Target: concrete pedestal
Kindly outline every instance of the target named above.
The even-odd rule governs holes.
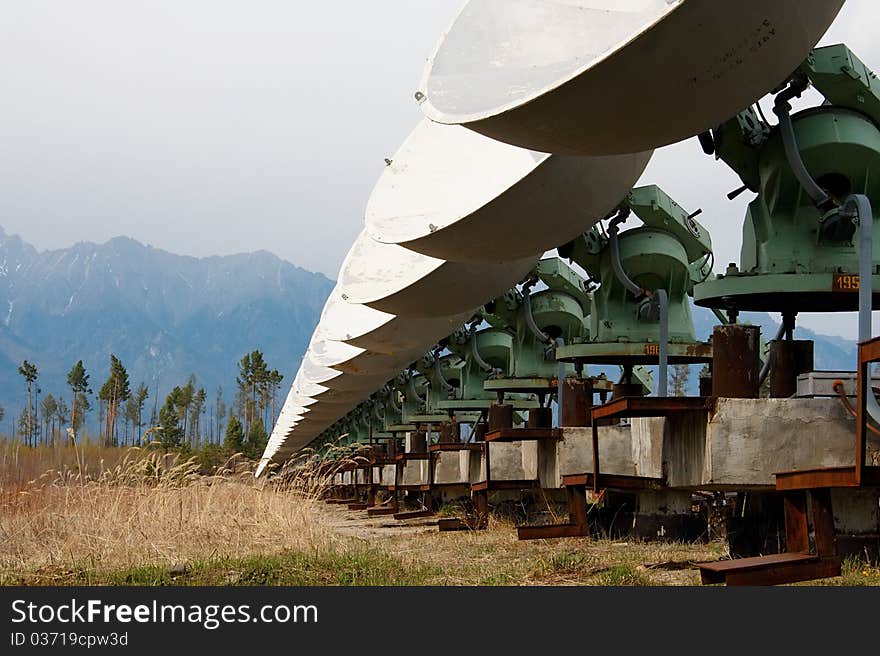
[[[400,479],[399,484],[405,486],[426,485],[430,482],[429,473],[429,460],[407,460],[401,466]]]
[[[534,480],[538,478],[537,463],[537,451],[538,445],[533,442],[516,442],[512,443],[494,443],[488,444],[489,452],[489,467],[492,481],[507,480]],[[479,482],[487,480],[486,463],[485,455],[481,459]]]
[[[775,490],[775,472],[852,465],[854,460],[855,423],[837,399],[719,399],[716,408],[707,421],[698,414],[654,421],[645,437],[645,451],[654,451],[660,442],[670,487],[710,491],[757,489]],[[876,435],[868,439],[873,450],[880,448]]]

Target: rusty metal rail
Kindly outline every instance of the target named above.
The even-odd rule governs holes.
[[[786,552],[781,554],[699,565],[703,584],[724,583],[731,585],[772,585],[820,579],[840,575],[841,563],[837,548],[831,492],[835,488],[880,487],[880,467],[867,465],[868,395],[874,393],[871,386],[870,365],[880,361],[880,338],[859,344],[858,399],[854,462],[851,466],[780,472],[776,474],[776,489],[784,494],[784,506],[786,530]],[[811,547],[810,533],[815,543]]]

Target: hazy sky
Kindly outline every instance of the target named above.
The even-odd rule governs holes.
[[[361,226],[364,206],[385,162],[422,116],[413,97],[426,58],[464,0],[347,0],[309,3],[274,0],[17,0],[0,3],[0,225],[43,249],[67,246],[79,240],[104,241],[121,233],[176,253],[206,255],[265,249],[306,268],[333,275]],[[724,195],[741,183],[723,164],[712,162],[693,140],[658,151],[642,182],[660,184],[686,208],[706,211],[699,219],[712,231],[719,270],[739,257],[742,219],[750,194],[730,203]],[[850,0],[824,43],[845,42],[867,63],[880,70],[880,44],[875,37],[880,8],[874,0]],[[854,320],[804,315],[802,323],[829,333],[855,336]]]

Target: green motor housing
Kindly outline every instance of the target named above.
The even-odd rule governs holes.
[[[859,272],[856,228],[851,219],[832,209],[818,209],[797,178],[787,158],[780,129],[763,124],[752,110],[746,110],[716,130],[716,155],[738,173],[747,187],[759,195],[749,205],[743,227],[740,266],[731,265],[725,274],[694,288],[696,304],[720,309],[772,311],[787,313],[848,311],[857,309],[858,295],[850,292],[857,290]],[[875,209],[880,207],[880,85],[874,75],[843,45],[816,49],[800,69],[826,98],[826,103],[791,116],[799,153],[810,176],[839,205],[851,194],[866,194]],[[873,230],[873,251],[880,254],[880,230]],[[874,291],[877,308],[878,277],[875,258]]]
[[[642,288],[653,291],[666,289],[669,297],[669,342],[690,343],[696,341],[688,294],[691,282],[691,273],[688,255],[680,240],[670,233],[647,227],[626,231],[618,238],[621,263],[628,276]],[[660,323],[640,316],[640,305],[634,302],[632,294],[614,276],[610,248],[602,251],[599,268],[602,284],[593,294],[593,311],[590,318],[589,340],[597,342],[656,342]]]

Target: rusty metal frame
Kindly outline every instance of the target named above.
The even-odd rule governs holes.
[[[858,345],[858,390],[854,462],[852,466],[822,468],[781,472],[776,473],[776,490],[783,491],[814,489],[873,487],[880,486],[880,467],[867,465],[867,440],[869,415],[867,409],[868,394],[874,394],[871,388],[870,365],[880,361],[880,337]]]
[[[485,441],[489,443],[505,443],[529,441],[543,441],[541,440],[556,441],[561,440],[563,436],[561,428],[504,428],[499,430],[491,432],[486,435]]]
[[[713,404],[713,399],[701,397],[625,397],[594,408],[590,411],[592,435],[593,463],[593,491],[597,493],[601,490],[600,482],[601,476],[599,445],[599,423],[615,419],[639,417],[666,417],[675,414],[698,412],[704,412],[708,413]]]

